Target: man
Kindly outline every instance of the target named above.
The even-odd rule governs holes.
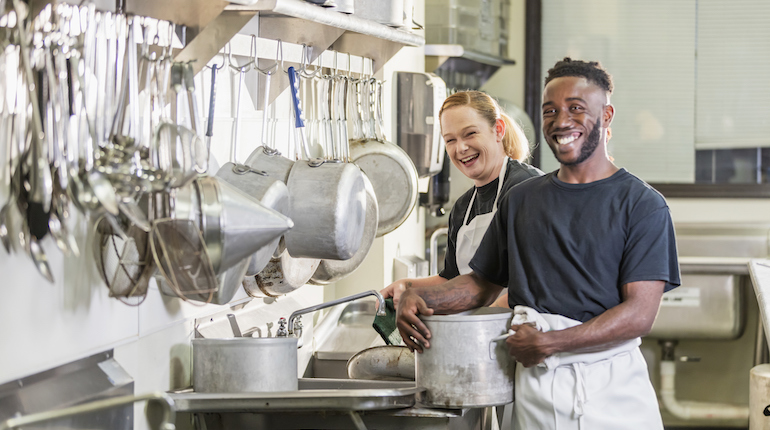
[[[510,353],[524,366],[517,366],[515,386],[515,421],[517,429],[663,429],[657,402],[639,347],[640,337],[648,333],[655,319],[663,292],[680,285],[673,224],[664,198],[638,178],[614,165],[606,150],[608,133],[615,111],[609,100],[613,89],[611,77],[598,63],[563,59],[548,71],[543,96],[543,136],[560,164],[558,171],[517,184],[502,199],[499,209],[470,265],[474,272],[434,287],[408,289],[401,297],[397,314],[398,327],[407,345],[419,352],[430,347],[430,333],[417,315],[452,313],[491,304],[504,286],[508,288],[510,308],[521,305],[533,308],[551,330],[539,331],[528,325],[512,325],[513,334],[506,341]],[[554,357],[546,368],[545,358]]]

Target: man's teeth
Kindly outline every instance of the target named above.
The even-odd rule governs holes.
[[[571,135],[559,137],[556,138],[557,142],[561,145],[569,144],[578,138],[579,134],[571,134]]]
[[[462,163],[466,163],[478,157],[478,154],[476,154],[471,156],[470,156],[460,160]]]

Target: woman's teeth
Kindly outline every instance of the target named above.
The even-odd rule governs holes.
[[[460,160],[463,164],[465,164],[477,158],[479,154],[475,154],[475,155],[470,156]]]
[[[572,142],[578,138],[580,134],[576,133],[566,136],[557,137],[556,140],[558,144],[563,145],[568,144]]]

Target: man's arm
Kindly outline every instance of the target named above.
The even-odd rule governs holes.
[[[400,333],[406,345],[413,351],[422,352],[423,347],[430,347],[429,341],[431,333],[417,315],[431,315],[435,312],[442,314],[451,314],[491,304],[501,291],[502,287],[486,281],[473,272],[467,275],[461,275],[439,285],[407,289],[402,294],[397,309],[397,325]]]
[[[658,311],[665,285],[664,281],[641,281],[625,284],[622,288],[623,302],[582,324],[568,329],[542,333],[527,325],[518,326],[513,324],[511,328],[517,332],[506,340],[510,354],[526,367],[534,366],[544,361],[547,356],[562,352],[589,352],[607,348],[649,333]]]
[[[380,291],[384,298],[388,298],[392,297],[394,305],[397,306],[400,300],[401,295],[407,288],[420,288],[437,285],[447,282],[447,279],[437,275],[427,276],[429,277],[415,278],[405,278],[394,282]]]

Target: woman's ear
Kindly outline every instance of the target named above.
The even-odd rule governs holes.
[[[505,121],[501,118],[496,120],[495,125],[495,130],[496,136],[498,141],[502,141],[502,140],[505,135],[506,129],[506,125]]]

